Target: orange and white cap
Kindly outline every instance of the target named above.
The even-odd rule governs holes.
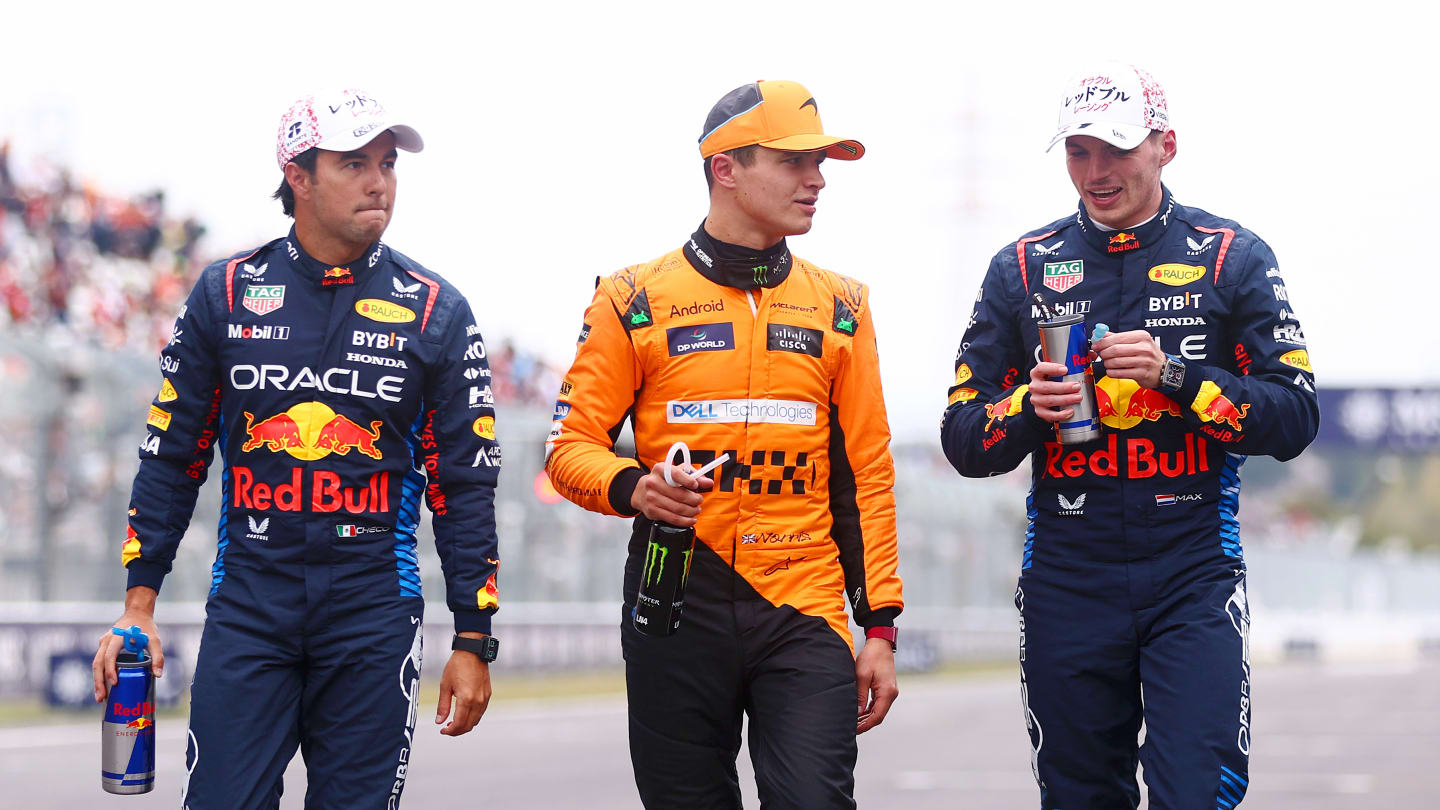
[[[843,160],[854,160],[864,156],[865,148],[857,141],[824,134],[816,100],[803,85],[795,82],[763,80],[736,88],[717,102],[708,115],[699,143],[702,159],[730,150],[757,144],[773,149],[787,151],[810,151],[825,150],[828,157]]]
[[[362,90],[348,89],[336,93],[311,95],[296,101],[282,117],[277,135],[277,162],[281,169],[297,155],[313,147],[342,152],[359,149],[386,130],[394,133],[397,148],[419,153],[423,148],[423,140],[416,130],[393,119],[376,98]]]

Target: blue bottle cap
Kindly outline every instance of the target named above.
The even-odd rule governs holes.
[[[112,634],[120,636],[124,639],[124,647],[127,652],[137,655],[140,660],[145,660],[148,643],[148,637],[138,625],[133,625],[127,630],[123,630],[117,627],[111,629]]]
[[[1094,327],[1090,340],[1091,343],[1099,342],[1109,331],[1108,325],[1101,323],[1097,323]]]

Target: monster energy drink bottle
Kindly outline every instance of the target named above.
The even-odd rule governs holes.
[[[632,613],[632,622],[637,630],[650,636],[670,636],[677,631],[684,605],[684,586],[688,576],[695,543],[695,529],[676,527],[665,523],[657,522],[652,525],[644,557],[636,603]]]

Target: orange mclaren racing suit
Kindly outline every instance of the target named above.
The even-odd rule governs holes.
[[[712,782],[733,781],[741,708],[750,711],[757,776],[765,795],[770,756],[843,782],[853,768],[855,701],[853,648],[844,601],[862,626],[891,625],[902,608],[889,436],[866,286],[784,254],[779,262],[731,276],[714,263],[703,227],[686,247],[599,280],[582,329],[576,358],[562,384],[547,450],[547,469],[556,491],[589,510],[631,517],[634,485],[679,440],[689,445],[696,468],[727,452],[731,458],[711,474],[716,487],[704,495],[681,627],[675,637],[647,637],[628,626],[649,520],[637,516],[627,568],[622,629],[630,694],[632,755],[642,796],[650,807],[709,800]],[[789,694],[770,705],[754,697],[771,658],[827,682],[823,690],[844,683],[838,722],[782,713],[807,701]],[[785,788],[800,806],[830,806],[826,785],[804,787],[791,769]],[[614,445],[625,419],[632,418],[638,459],[616,456]],[[727,774],[710,774],[701,763],[732,744]],[[693,793],[675,792],[665,775],[698,785]],[[849,768],[830,767],[848,748]],[[757,749],[756,734],[769,740],[768,755]],[[736,669],[731,681],[708,671]],[[696,712],[693,700],[717,705]]]

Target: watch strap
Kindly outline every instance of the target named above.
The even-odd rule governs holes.
[[[498,655],[499,640],[495,636],[488,635],[483,638],[478,639],[455,635],[452,640],[451,649],[465,651],[475,654],[482,662],[489,663],[494,662]]]
[[[891,626],[874,626],[866,629],[865,634],[866,638],[879,638],[890,642],[893,651],[898,650],[898,628]]]

